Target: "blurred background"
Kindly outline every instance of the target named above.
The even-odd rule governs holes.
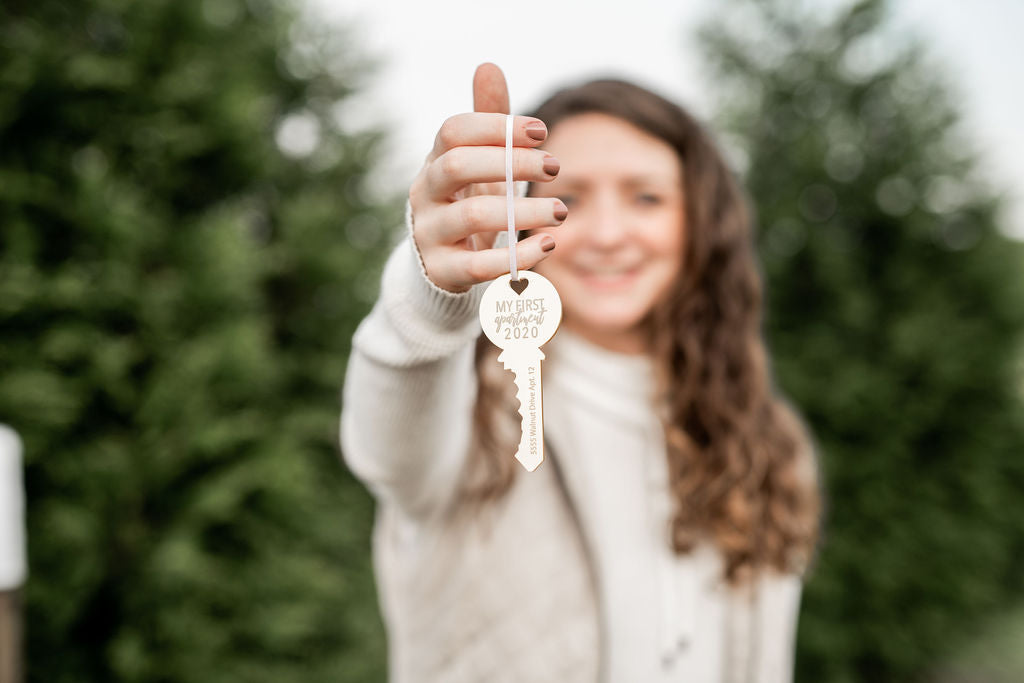
[[[386,679],[385,648],[369,555],[373,500],[340,464],[337,441],[340,393],[351,334],[375,300],[382,262],[403,232],[404,195],[444,118],[471,109],[471,77],[479,62],[495,61],[508,76],[513,112],[525,111],[558,85],[604,74],[631,78],[687,105],[712,128],[753,198],[767,298],[766,329],[777,386],[803,411],[819,442],[828,506],[824,540],[801,605],[797,681],[910,681],[1003,683],[1024,680],[1024,243],[1024,91],[1018,86],[1024,6],[1011,0],[974,3],[706,0],[668,8],[650,1],[497,8],[456,0],[430,4],[313,0],[99,0],[75,2],[7,0],[0,10],[0,424],[0,537],[0,677],[7,676],[19,639],[27,681],[378,681]]]

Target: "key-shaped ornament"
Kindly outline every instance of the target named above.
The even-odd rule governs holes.
[[[482,297],[480,307],[480,319],[484,334],[503,351],[498,357],[506,369],[513,371],[520,407],[522,434],[516,457],[527,471],[534,471],[544,458],[541,361],[546,356],[540,349],[554,334],[561,320],[562,307],[558,292],[546,277],[531,271],[518,271],[518,280],[512,280],[511,273],[500,276],[489,284]]]

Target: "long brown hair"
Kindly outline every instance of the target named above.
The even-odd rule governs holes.
[[[682,267],[667,295],[644,321],[658,373],[670,487],[675,509],[671,524],[671,544],[678,554],[689,552],[701,538],[709,538],[724,556],[725,577],[734,584],[767,566],[784,571],[804,571],[808,565],[816,542],[820,503],[812,437],[797,413],[774,388],[762,331],[762,278],[753,248],[751,219],[746,200],[707,132],[678,105],[640,86],[617,79],[599,79],[557,91],[529,115],[542,119],[551,131],[564,119],[592,111],[617,117],[672,145],[682,161],[687,233]],[[463,500],[492,501],[508,490],[517,474],[518,415],[511,378],[496,361],[498,350],[481,334],[476,349],[478,396],[474,411],[474,436],[462,490]]]

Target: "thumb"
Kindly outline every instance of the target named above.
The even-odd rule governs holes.
[[[506,81],[502,71],[498,66],[489,62],[478,65],[475,72],[473,82],[473,89],[474,111],[478,112],[501,113],[510,114],[510,107],[509,96]]]

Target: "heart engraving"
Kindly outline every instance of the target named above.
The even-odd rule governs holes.
[[[516,280],[510,280],[509,283],[511,287],[517,294],[517,295],[521,295],[528,285],[528,280],[524,277],[520,277],[518,281]]]

